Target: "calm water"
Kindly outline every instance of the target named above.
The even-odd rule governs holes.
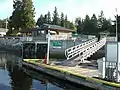
[[[12,54],[10,54],[6,52],[0,52],[0,90],[89,90],[91,89],[78,85],[74,84],[74,85],[68,82],[59,80],[53,77],[49,76],[46,75],[41,73],[41,75],[39,72],[39,74],[34,71],[27,69],[26,68],[21,66],[21,58],[18,57]]]

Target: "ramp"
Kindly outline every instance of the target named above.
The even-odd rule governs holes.
[[[83,61],[90,57],[105,45],[106,41],[106,38],[103,38],[99,40],[101,41],[97,41],[96,37],[95,39],[93,39],[79,45],[77,45],[68,49],[66,49],[65,53],[67,60],[63,62],[70,65],[71,64],[77,65],[78,64],[81,62],[85,62]]]

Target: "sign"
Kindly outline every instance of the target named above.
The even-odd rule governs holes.
[[[52,43],[54,49],[55,48],[61,48],[62,46],[62,42],[60,41],[55,41]]]

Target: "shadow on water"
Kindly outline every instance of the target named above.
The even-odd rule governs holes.
[[[32,70],[31,70],[28,68],[22,68],[24,69],[24,73],[25,72],[31,77],[35,79],[40,81],[41,82],[45,84],[46,88],[46,90],[93,90],[95,89],[91,89],[86,87],[82,85],[79,85],[75,83],[73,83],[63,80],[57,78],[46,74],[41,72],[40,74],[40,72],[36,72]]]
[[[32,70],[28,69],[24,67],[23,68],[21,62],[22,62],[21,58],[16,56],[15,55],[4,52],[0,52],[0,90],[90,90],[90,88],[87,88],[83,86],[75,84],[65,81],[60,80],[51,76],[41,73],[38,73]],[[91,90],[93,90],[92,88]]]

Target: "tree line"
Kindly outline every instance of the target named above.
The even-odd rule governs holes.
[[[75,27],[76,25],[77,31],[78,33],[89,34],[94,34],[106,31],[109,31],[112,26],[111,21],[110,19],[106,19],[102,10],[100,13],[100,16],[99,14],[97,19],[97,17],[94,13],[91,18],[90,16],[89,18],[89,15],[87,15],[86,14],[85,19],[81,19],[80,17],[76,18],[75,23]]]
[[[55,9],[53,12],[53,17],[51,17],[51,14],[48,10],[48,13],[44,15],[42,13],[40,16],[37,21],[36,25],[40,26],[39,27],[45,23],[47,24],[58,25],[66,28],[73,29],[74,31],[75,27],[73,23],[74,22],[70,22],[67,17],[67,15],[65,15],[62,11],[60,16],[58,13],[57,8],[56,6]]]
[[[110,32],[111,34],[115,34],[115,28],[116,24],[115,21],[109,20],[111,19],[106,19],[106,16],[105,18],[104,14],[102,10],[98,16],[97,17],[94,13],[91,18],[89,15],[86,15],[84,19],[79,17],[76,18],[74,22],[74,23],[68,20],[67,15],[65,15],[62,11],[61,14],[58,14],[57,8],[56,6],[54,10],[52,15],[49,11],[45,14],[41,14],[36,23],[34,19],[35,15],[35,8],[34,8],[32,0],[13,0],[13,10],[12,14],[8,19],[8,28],[9,30],[7,34],[9,35],[11,34],[15,34],[21,31],[23,31],[27,29],[36,27],[36,25],[40,27],[42,25],[45,23],[47,24],[58,25],[67,28],[75,30],[79,34],[94,34],[102,32]],[[120,32],[120,16],[117,16],[118,32]],[[2,20],[0,20],[0,27],[5,28],[5,21],[6,19]],[[115,22],[113,24],[113,26],[111,22]]]

